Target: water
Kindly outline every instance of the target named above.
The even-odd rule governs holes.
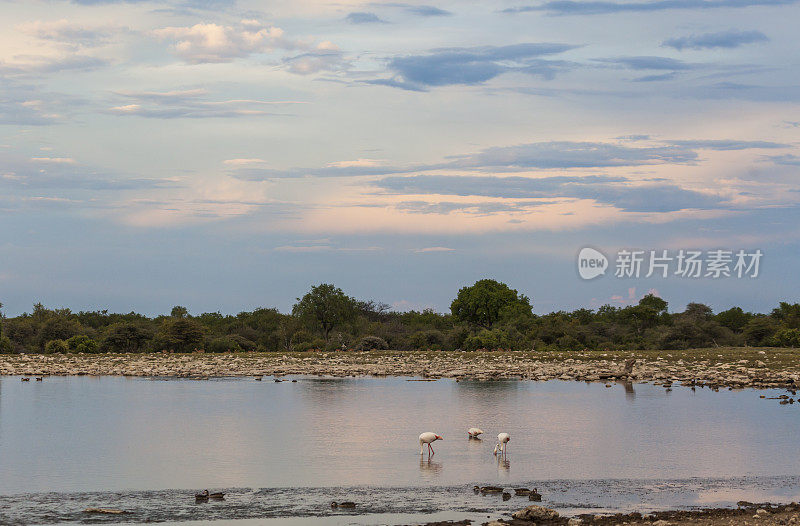
[[[297,382],[244,379],[199,381],[106,377],[48,377],[42,382],[20,382],[18,377],[0,377],[0,523],[107,522],[252,520],[304,524],[395,524],[447,518],[483,518],[523,507],[528,501],[519,496],[503,503],[499,496],[474,495],[472,484],[538,487],[546,504],[568,514],[731,504],[739,500],[800,500],[800,458],[795,451],[800,428],[800,407],[759,399],[759,394],[777,394],[751,390],[714,392],[675,387],[671,393],[653,385],[611,386],[573,382],[486,382],[441,380],[427,383],[404,378],[328,379],[297,377]],[[444,435],[432,459],[420,459],[417,437],[424,430]],[[192,494],[203,488],[226,490],[226,501],[196,504]],[[496,459],[492,454],[497,432],[511,433],[507,459]],[[89,516],[81,511],[89,506],[118,508],[129,512],[122,516]],[[356,500],[357,510],[330,510],[330,501]],[[484,441],[467,440],[465,430],[475,425],[485,430]]]

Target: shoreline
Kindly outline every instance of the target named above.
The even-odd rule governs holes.
[[[482,526],[527,526],[538,524],[573,526],[582,525],[612,526],[627,525],[677,526],[682,525],[726,526],[731,525],[783,525],[800,524],[800,504],[793,502],[788,504],[756,503],[740,501],[736,508],[704,508],[693,510],[674,510],[653,512],[644,514],[637,512],[623,514],[603,515],[581,514],[573,517],[547,516],[553,511],[543,507],[533,506],[516,512],[509,518],[504,518],[482,522]],[[464,526],[475,524],[469,521],[456,521],[452,522],[432,522],[421,526]]]
[[[43,376],[125,376],[206,379],[213,377],[281,376],[296,375],[340,377],[417,377],[430,380],[442,378],[481,380],[556,380],[594,382],[650,382],[668,387],[673,384],[712,388],[785,388],[793,391],[800,382],[800,350],[768,348],[713,348],[676,351],[581,351],[577,352],[493,351],[462,352],[456,351],[397,351],[341,352],[194,354],[36,354],[0,355],[0,375]],[[636,361],[632,368],[626,369],[632,359]]]

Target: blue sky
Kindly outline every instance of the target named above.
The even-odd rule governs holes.
[[[74,308],[161,313],[178,303],[194,311],[236,312],[264,305],[286,309],[315,282],[333,282],[355,297],[383,301],[399,309],[446,309],[459,288],[485,276],[503,280],[532,298],[535,312],[633,302],[654,290],[679,310],[689,301],[766,311],[781,300],[797,301],[800,236],[800,66],[795,34],[800,2],[792,0],[463,1],[422,2],[191,0],[162,1],[32,0],[23,2],[0,1],[0,296],[8,315],[29,311],[34,302]],[[622,248],[762,250],[761,273],[757,279],[615,278],[610,275],[583,282],[576,273],[576,255],[583,246],[597,247],[610,256]]]

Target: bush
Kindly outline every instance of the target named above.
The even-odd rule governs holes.
[[[434,329],[416,332],[411,338],[411,343],[414,349],[423,350],[442,350],[445,344],[446,338],[442,332]]]
[[[800,347],[800,329],[792,328],[779,330],[773,337],[772,340],[772,345],[780,347]]]
[[[51,340],[46,343],[44,347],[44,354],[63,353],[68,353],[69,349],[68,345],[65,341],[60,339]]]
[[[0,336],[0,354],[11,354],[13,351],[13,346],[11,340],[6,336]]]
[[[73,353],[95,353],[99,352],[99,346],[97,342],[84,335],[78,335],[71,338],[66,341],[69,351]]]
[[[206,350],[213,353],[238,352],[243,350],[237,341],[233,337],[227,336],[213,339],[208,344]]]
[[[382,338],[375,336],[366,336],[356,345],[355,350],[360,351],[383,350],[387,350],[389,347],[388,343]]]
[[[326,342],[320,338],[309,341],[303,341],[298,343],[293,346],[293,351],[303,352],[307,351],[318,350],[326,350]]]
[[[494,329],[490,330],[484,329],[478,333],[467,337],[464,342],[463,349],[469,351],[474,351],[480,349],[494,350],[497,349],[509,348],[511,343],[506,332],[501,329]]]

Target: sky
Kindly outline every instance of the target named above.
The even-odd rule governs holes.
[[[7,316],[29,311],[32,305],[160,314],[179,304],[194,312],[234,313],[263,306],[286,310],[315,283],[332,282],[354,297],[385,302],[397,310],[447,309],[460,288],[483,278],[499,279],[530,297],[536,313],[634,303],[650,291],[665,298],[675,311],[696,300],[719,310],[735,305],[764,313],[781,301],[798,301],[800,242],[800,51],[796,40],[799,0],[525,0],[416,2],[196,0],[0,0],[0,298]],[[685,277],[676,272],[615,276],[620,250],[678,254],[683,250],[761,253],[758,275]],[[579,277],[577,255],[586,246],[608,256],[608,272],[588,281]]]

